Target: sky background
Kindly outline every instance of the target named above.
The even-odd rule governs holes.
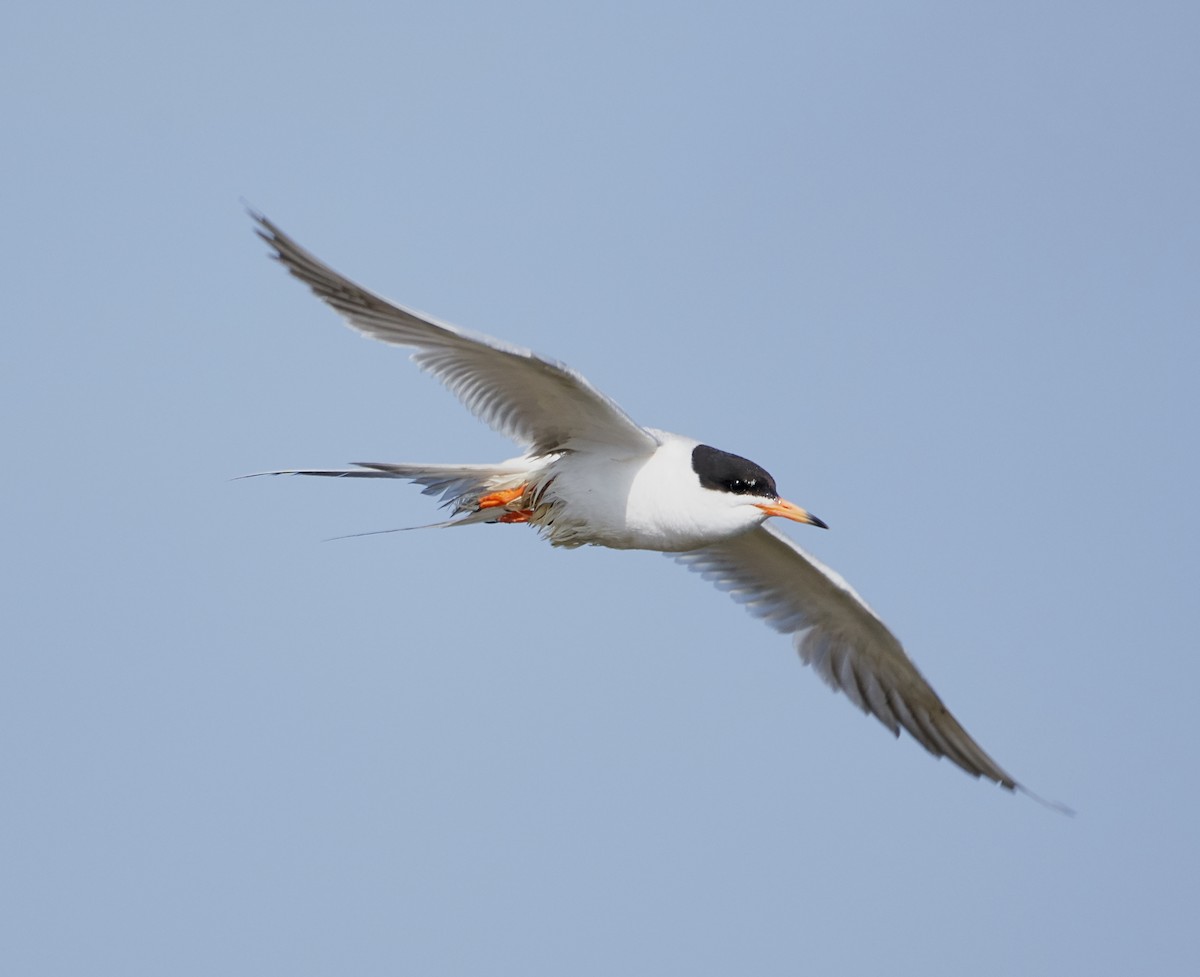
[[[0,950],[9,975],[1060,974],[1194,974],[1199,891],[1196,619],[1200,300],[1200,10],[1194,3],[445,3],[14,3],[0,31],[6,348],[0,363],[4,447],[0,715]],[[569,362],[643,423],[688,434],[759,461],[790,497],[833,527],[787,530],[852,583],[886,620],[966,728],[1020,781],[1079,810],[1074,820],[970,778],[860,714],[799,664],[789,644],[696,577],[654,554],[554,550],[520,526],[321,542],[329,536],[433,521],[434,504],[404,483],[232,478],[247,471],[371,460],[489,461],[514,453],[395,349],[357,338],[265,256],[242,198],[359,283],[451,321]]]

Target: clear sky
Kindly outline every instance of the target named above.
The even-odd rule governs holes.
[[[0,684],[0,945],[11,975],[1181,974],[1194,972],[1200,869],[1197,838],[1197,445],[1200,306],[1200,9],[1193,3],[204,3],[16,3],[0,31],[6,348],[0,363],[4,455],[3,680]],[[863,716],[800,665],[789,644],[696,577],[654,554],[553,550],[522,526],[321,541],[329,536],[433,521],[434,504],[404,483],[231,478],[258,469],[380,460],[488,461],[514,453],[394,349],[358,338],[264,256],[240,197],[362,284],[438,316],[567,361],[645,422],[754,458],[832,530],[788,529],[877,608],[963,723],[1021,781],[1079,809],[1073,820],[966,776]]]

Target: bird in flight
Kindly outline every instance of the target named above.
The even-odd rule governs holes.
[[[873,715],[897,737],[901,727],[935,757],[946,757],[967,773],[1034,796],[999,766],[955,719],[882,621],[840,575],[819,563],[767,520],[773,517],[824,528],[823,521],[780,496],[772,475],[750,460],[684,436],[641,426],[575,370],[522,348],[456,328],[386,300],[352,282],[306,251],[264,216],[250,212],[275,258],[357,331],[384,342],[414,349],[412,359],[451,391],[475,416],[522,446],[521,456],[494,464],[357,463],[348,469],[278,471],[264,473],[409,480],[440,497],[453,516],[436,528],[481,523],[527,524],[556,547],[589,545],[664,552],[726,592],[777,631],[791,636],[801,660],[863,711]]]

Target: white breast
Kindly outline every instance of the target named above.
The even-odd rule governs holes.
[[[667,432],[651,431],[661,442],[656,452],[648,457],[614,458],[615,451],[575,451],[563,455],[544,469],[549,483],[542,497],[543,506],[532,521],[554,546],[602,545],[612,548],[676,552],[692,550],[746,531],[761,523],[766,515],[722,492],[702,487],[690,461],[693,448],[700,442]]]

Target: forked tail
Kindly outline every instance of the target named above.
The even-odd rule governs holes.
[[[414,528],[431,528],[487,521],[517,521],[505,518],[522,497],[535,467],[525,459],[516,459],[507,462],[488,464],[356,463],[355,467],[343,469],[298,469],[261,472],[241,477],[255,477],[259,475],[305,475],[344,478],[386,478],[407,480],[421,485],[423,494],[440,497],[440,504],[451,509],[454,515],[469,513],[468,518]]]

